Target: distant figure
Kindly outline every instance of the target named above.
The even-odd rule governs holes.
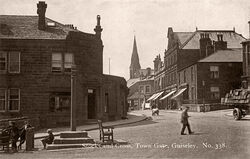
[[[158,108],[154,108],[153,110],[152,108],[152,116],[157,115],[159,115],[159,109]]]
[[[192,132],[189,124],[188,119],[190,116],[188,116],[188,113],[187,113],[189,109],[189,107],[186,107],[183,111],[181,115],[181,122],[183,125],[181,132],[181,135],[187,135],[184,133],[186,126],[188,128],[188,132],[189,134],[193,134],[193,132]]]
[[[19,136],[19,131],[15,123],[16,122],[10,121],[9,123],[10,135],[10,139],[12,147],[12,151],[15,152],[17,152],[17,146],[16,144],[18,140]]]
[[[44,147],[45,150],[46,148],[46,144],[52,144],[54,140],[54,136],[51,129],[49,129],[47,130],[48,136],[40,141],[42,142],[42,143]]]
[[[159,110],[157,105],[155,104],[153,104],[152,109],[152,116],[157,115],[159,115]]]
[[[156,105],[153,103],[151,108],[153,109],[156,108]]]
[[[19,149],[21,149],[21,145],[26,141],[26,132],[27,128],[30,128],[31,126],[28,121],[24,121],[24,125],[23,126],[20,130],[20,142],[18,148]]]

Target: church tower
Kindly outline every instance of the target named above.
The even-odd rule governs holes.
[[[134,37],[133,50],[131,59],[130,70],[130,79],[134,78],[138,78],[140,75],[139,71],[141,68],[139,60],[139,58],[137,50],[136,39],[134,35]]]

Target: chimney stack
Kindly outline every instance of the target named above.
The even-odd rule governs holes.
[[[149,67],[145,69],[147,70],[147,76],[150,76],[151,74],[151,68]]]
[[[47,6],[47,4],[43,1],[39,1],[39,3],[37,5],[37,13],[39,18],[38,19],[38,29],[41,30],[45,30],[46,26],[45,18],[45,14]]]
[[[101,27],[100,22],[101,18],[100,15],[97,15],[97,24],[94,30],[96,33],[97,38],[101,39],[101,33],[103,29]]]

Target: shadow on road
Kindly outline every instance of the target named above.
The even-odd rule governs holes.
[[[244,119],[238,120],[241,121],[250,121],[250,119],[242,118]]]
[[[159,123],[151,120],[145,120],[143,121],[142,121],[134,123],[124,125],[114,126],[118,128],[125,127],[130,127],[143,125],[147,125]]]
[[[203,135],[208,133],[198,132],[193,132],[195,133],[190,135]]]

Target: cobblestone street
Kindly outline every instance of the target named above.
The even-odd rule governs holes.
[[[221,111],[202,113],[190,112],[189,115],[191,115],[190,121],[192,130],[196,133],[193,135],[188,135],[180,136],[181,123],[179,122],[180,112],[176,111],[161,111],[159,116],[153,116],[151,120],[146,120],[141,122],[115,127],[114,133],[115,135],[115,139],[122,139],[129,142],[129,145],[113,146],[107,146],[100,148],[87,148],[51,151],[42,150],[26,153],[21,152],[13,154],[0,154],[5,158],[100,158],[98,157],[109,158],[113,157],[118,158],[247,158],[250,154],[249,148],[250,144],[249,133],[250,135],[250,120],[246,118],[240,121],[234,121],[232,117],[225,115],[231,112],[225,110]],[[94,130],[89,132],[89,135],[97,141],[99,140],[99,130]],[[146,110],[144,111],[133,112],[136,113],[142,113],[146,115],[150,115],[150,110]],[[40,140],[36,140],[35,144],[37,148],[41,148]]]

